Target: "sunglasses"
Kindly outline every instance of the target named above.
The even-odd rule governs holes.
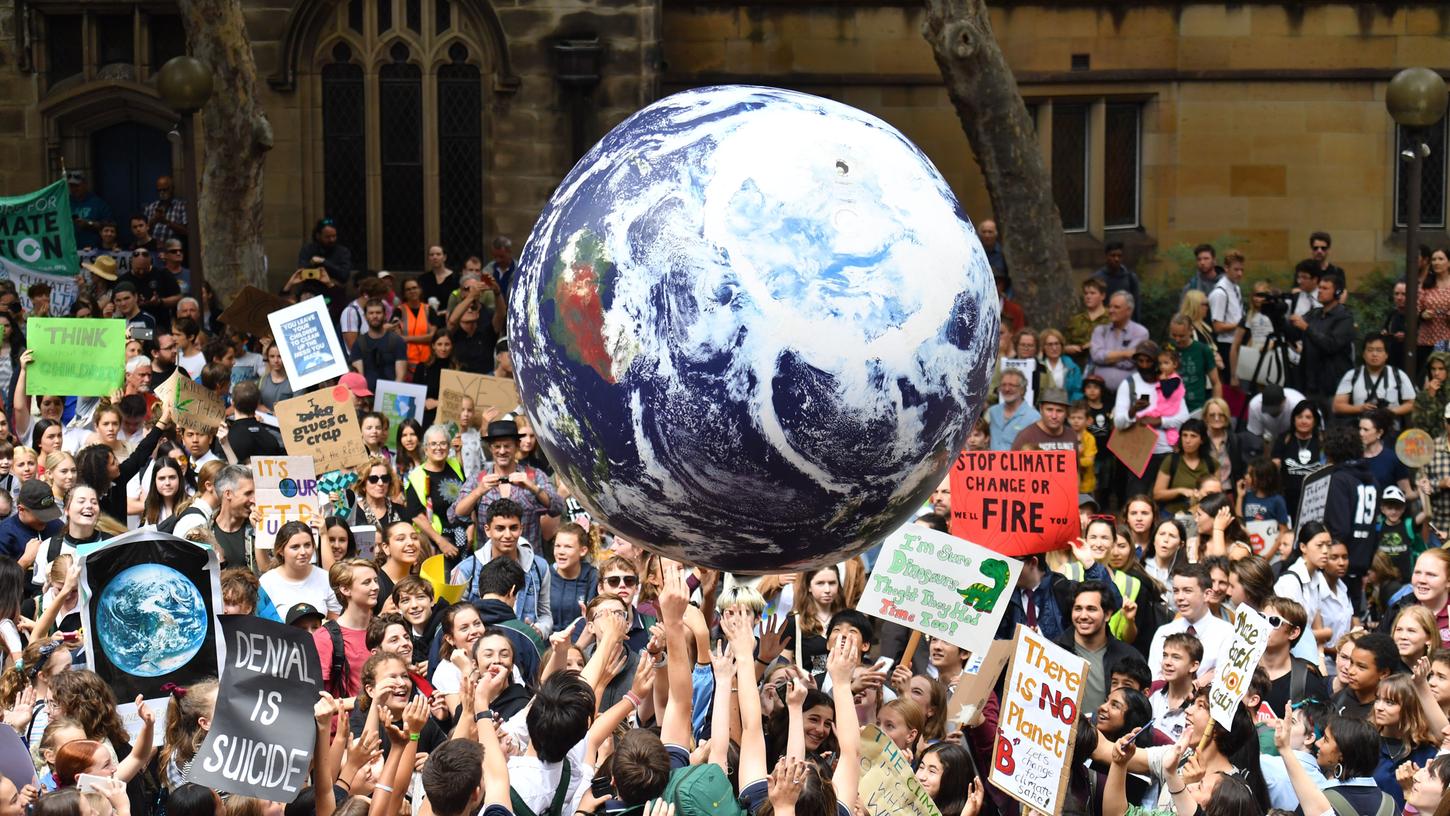
[[[603,582],[608,586],[615,587],[623,586],[628,587],[634,587],[638,585],[639,581],[638,577],[633,575],[614,575],[603,578]]]
[[[1278,629],[1286,625],[1287,621],[1279,615],[1266,615],[1266,621],[1272,629]]]
[[[389,474],[383,474],[381,475],[370,475],[367,477],[367,481],[372,484],[390,484],[392,480],[392,476]]]

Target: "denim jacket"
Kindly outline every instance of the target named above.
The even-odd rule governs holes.
[[[525,572],[525,586],[518,594],[515,603],[515,613],[519,619],[535,627],[545,639],[553,632],[554,624],[550,608],[550,568],[543,558],[536,554],[525,538],[518,541],[519,561]],[[493,559],[493,546],[491,540],[485,539],[483,545],[459,564],[452,574],[451,583],[464,586],[463,601],[476,602],[480,596],[477,585],[482,566]]]

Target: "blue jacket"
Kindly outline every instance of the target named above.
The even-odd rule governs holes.
[[[1072,592],[1078,583],[1056,572],[1047,571],[1034,592],[1036,603],[1038,629],[1045,638],[1056,641],[1065,635],[1071,636],[1072,630],[1069,622]],[[1003,618],[996,637],[1003,640],[1013,638],[1018,623],[1026,625],[1025,590],[1019,586],[1013,590],[1007,613]],[[1110,604],[1114,610],[1122,607],[1122,597],[1112,578],[1111,573],[1101,564],[1095,564],[1085,570],[1084,579],[1099,581],[1107,586],[1111,597]]]
[[[525,588],[518,593],[515,604],[515,613],[518,619],[535,626],[546,639],[554,629],[554,620],[550,608],[550,576],[552,571],[542,557],[535,555],[532,547],[521,537],[518,543],[520,562],[525,571]],[[454,571],[451,583],[465,586],[462,600],[475,603],[480,597],[477,585],[482,566],[493,559],[492,542],[485,538],[481,547],[473,554],[464,559]]]
[[[550,610],[553,621],[553,631],[561,631],[579,616],[579,603],[586,604],[597,595],[599,573],[596,567],[587,561],[582,561],[579,575],[573,579],[562,578],[551,566],[549,583],[550,599]]]

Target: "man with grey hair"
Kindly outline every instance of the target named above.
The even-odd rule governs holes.
[[[200,302],[194,297],[188,296],[184,296],[177,303],[175,311],[177,320],[184,318],[188,318],[195,321],[200,326],[204,324]]]
[[[1002,372],[998,388],[999,402],[989,408],[987,414],[990,430],[991,450],[1010,451],[1018,434],[1040,418],[1039,412],[1031,405],[1024,401],[1027,383],[1025,376],[1020,369],[1010,368]]]
[[[1109,300],[1107,310],[1110,323],[1094,328],[1090,345],[1090,354],[1095,367],[1094,373],[1102,377],[1109,393],[1115,393],[1117,389],[1134,371],[1133,354],[1138,344],[1149,339],[1147,328],[1132,320],[1135,302],[1131,294],[1120,291],[1113,294]]]
[[[509,293],[516,267],[512,251],[512,242],[510,238],[500,235],[493,239],[491,247],[492,261],[485,267],[484,271],[492,276],[498,283],[503,293]]]
[[[259,575],[272,566],[270,551],[255,546],[251,517],[255,503],[255,491],[253,474],[249,468],[239,465],[226,465],[215,476],[214,490],[218,500],[218,506],[210,527],[223,568],[248,567]]]

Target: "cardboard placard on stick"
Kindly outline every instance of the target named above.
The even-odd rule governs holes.
[[[951,535],[983,544],[990,550],[1013,557],[1056,550],[1082,535],[1077,500],[1079,482],[1076,459],[1070,450],[1042,451],[962,451],[949,473],[951,496]]]
[[[229,615],[220,617],[221,631],[231,647],[221,672],[214,719],[189,771],[192,781],[219,791],[258,798],[270,802],[291,803],[307,784],[317,734],[312,710],[322,686],[321,664],[310,634],[300,629],[249,615]]]
[[[1073,749],[1088,666],[1087,661],[1063,649],[1036,632],[1019,624],[1014,641],[1013,658],[1005,683],[989,781],[1026,807],[1047,814],[1061,814],[1073,758]]]
[[[1332,468],[1326,466],[1318,469],[1304,479],[1301,495],[1299,514],[1295,521],[1295,537],[1297,542],[1299,532],[1307,522],[1314,521],[1322,522],[1326,511]]]
[[[1153,450],[1158,440],[1158,435],[1154,429],[1136,424],[1126,429],[1114,427],[1107,444],[1107,449],[1137,477],[1141,479],[1151,459]]]
[[[127,322],[120,319],[63,318],[32,317],[28,320],[26,342],[34,358],[26,370],[26,390],[31,395],[106,396],[123,386]]]
[[[311,456],[259,457],[250,459],[254,476],[256,506],[262,517],[262,525],[256,531],[255,541],[259,548],[270,548],[282,525],[292,521],[307,522],[320,513],[319,488]]]
[[[225,419],[225,407],[217,395],[187,377],[184,369],[179,367],[158,389],[157,395],[163,403],[171,407],[173,418],[179,428],[207,432],[215,432]]]
[[[281,428],[284,446],[290,454],[298,456],[311,455],[317,474],[360,466],[369,459],[354,412],[352,395],[342,386],[307,393],[278,403],[274,408]]]
[[[219,320],[229,328],[242,331],[260,337],[272,335],[272,329],[268,319],[269,314],[291,305],[286,299],[253,286],[249,285],[236,294],[228,308],[219,316]]]
[[[513,379],[475,374],[453,370],[443,370],[440,375],[436,422],[458,422],[460,408],[463,397],[470,397],[474,403],[476,416],[488,407],[496,407],[501,414],[514,410],[519,404],[517,385]]]
[[[1014,640],[1000,640],[994,641],[985,651],[977,651],[970,654],[947,705],[947,721],[966,725],[973,719],[990,694],[1015,648]]]
[[[1235,611],[1233,636],[1225,643],[1223,652],[1219,659],[1216,673],[1209,690],[1209,709],[1213,719],[1226,729],[1231,729],[1235,712],[1247,691],[1253,674],[1266,650],[1270,629],[1268,621],[1261,615],[1241,604]]]
[[[945,640],[970,651],[983,649],[993,641],[1022,568],[1022,563],[965,540],[917,525],[906,525],[888,537],[856,607],[860,611]]]
[[[910,760],[880,728],[874,724],[862,727],[860,733],[860,776],[858,784],[859,802],[871,816],[940,816],[939,809],[914,775]]]

